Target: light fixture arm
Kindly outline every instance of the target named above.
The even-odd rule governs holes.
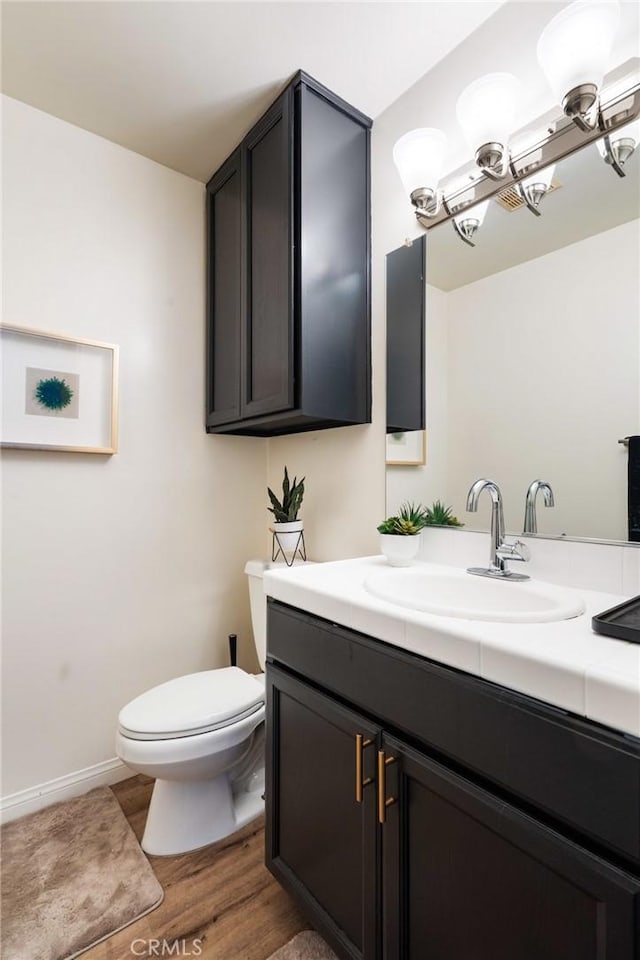
[[[411,193],[410,198],[415,210],[416,217],[420,220],[424,218],[428,220],[432,219],[438,216],[442,208],[443,198],[442,192],[428,188],[419,188]]]
[[[608,133],[603,139],[604,149],[605,147],[604,159],[606,163],[612,167],[619,177],[626,177],[624,166],[627,159],[631,156],[635,149],[635,143],[633,139],[624,137],[612,143]]]
[[[477,229],[477,225],[468,237],[455,218],[451,222],[456,233],[463,242],[471,247],[475,248],[476,244],[472,241],[471,237],[474,236]],[[472,221],[476,224],[477,224],[477,221]]]
[[[565,115],[571,119],[583,132],[589,132],[595,130],[601,123],[598,88],[595,84],[587,83],[578,86],[569,91],[563,98],[562,105]]]
[[[518,175],[515,165],[511,159],[510,162],[510,171],[514,179],[516,191],[527,207],[529,211],[537,217],[541,216],[540,210],[532,203],[528,192],[524,187],[522,183],[517,179]]]

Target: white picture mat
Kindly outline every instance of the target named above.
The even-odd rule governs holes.
[[[424,465],[426,457],[425,453],[426,447],[425,431],[408,431],[397,434],[386,434],[386,463],[393,465]]]
[[[1,329],[2,409],[0,441],[4,444],[24,444],[48,446],[111,448],[112,444],[112,413],[114,370],[114,350],[107,347],[19,332],[14,329]],[[26,367],[33,367],[77,373],[81,382],[80,417],[74,419],[27,415],[25,411]]]

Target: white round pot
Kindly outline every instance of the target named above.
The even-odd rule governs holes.
[[[280,547],[286,556],[291,557],[299,544],[301,546],[300,534],[303,530],[303,521],[301,520],[286,522],[273,522],[271,529],[276,536]]]
[[[380,534],[381,550],[390,565],[398,567],[409,566],[417,555],[420,544],[420,533],[412,535]]]

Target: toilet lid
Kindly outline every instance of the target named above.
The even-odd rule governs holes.
[[[254,713],[265,703],[265,688],[261,682],[236,666],[195,673],[174,679],[153,688],[133,700],[119,712],[119,731],[128,738],[141,740],[164,739],[191,736],[227,726]]]

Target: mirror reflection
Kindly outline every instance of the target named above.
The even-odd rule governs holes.
[[[464,243],[450,222],[428,231],[426,257],[426,455],[424,464],[392,463],[387,451],[387,514],[393,513],[402,501],[444,502],[468,529],[488,529],[488,511],[466,513],[467,489],[478,477],[490,477],[502,490],[507,531],[518,534],[536,524],[538,535],[628,540],[628,448],[619,440],[640,433],[640,229],[640,150],[626,161],[624,178],[618,176],[593,143],[556,166],[549,190],[541,199],[537,218],[512,189],[492,200],[473,238],[474,248]],[[531,491],[525,524],[526,494],[535,480],[542,482]]]

